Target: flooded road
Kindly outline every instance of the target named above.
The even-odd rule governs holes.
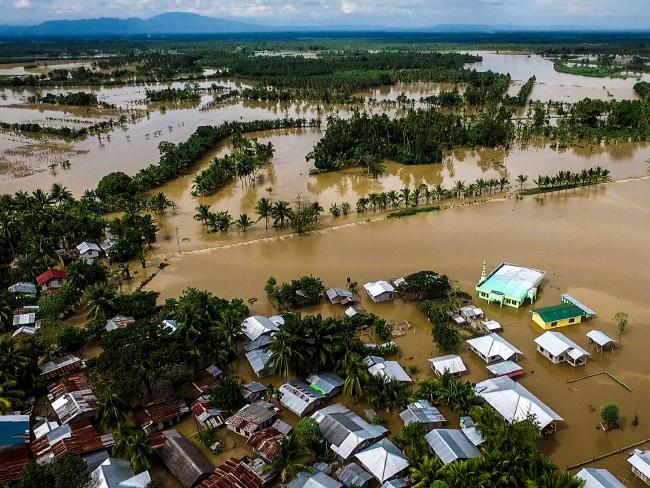
[[[482,305],[490,317],[504,324],[504,337],[524,352],[523,366],[527,374],[521,382],[567,420],[555,435],[543,441],[544,451],[563,467],[649,437],[650,423],[645,407],[650,401],[650,357],[645,351],[649,338],[650,241],[647,225],[650,214],[650,180],[646,179],[548,195],[541,202],[531,196],[521,200],[508,199],[395,220],[381,220],[319,231],[305,236],[285,236],[191,252],[168,258],[171,265],[158,273],[148,287],[160,291],[163,298],[177,296],[190,285],[211,291],[222,297],[258,298],[250,311],[264,315],[273,312],[262,290],[266,279],[272,275],[282,282],[309,272],[321,277],[327,286],[343,286],[347,277],[359,282],[396,277],[425,268],[449,274],[461,289],[473,294],[484,258],[491,268],[505,260],[548,271],[537,305],[544,306],[559,303],[561,293],[569,293],[599,312],[595,320],[561,331],[593,354],[586,367],[575,369],[566,364],[554,365],[536,353],[532,340],[542,332],[530,319],[529,307],[515,310]],[[431,376],[427,359],[437,354],[430,337],[430,326],[414,305],[399,301],[377,305],[362,297],[362,307],[390,320],[408,320],[415,328],[397,341],[403,352],[402,363],[419,367],[418,379]],[[584,334],[594,327],[617,336],[613,315],[621,310],[629,313],[631,325],[622,336],[622,347],[613,353],[602,355],[588,348]],[[621,407],[623,429],[604,433],[595,428],[600,420],[600,407],[607,402],[615,402]],[[461,353],[470,370],[470,380],[479,381],[488,378],[483,362],[463,348]],[[569,385],[565,381],[606,369],[634,389],[629,392],[604,376]],[[597,464],[629,479],[625,452]],[[342,313],[343,309],[324,304],[304,312]],[[399,431],[399,420],[395,412],[385,417],[393,431]],[[251,380],[251,372],[242,365],[241,375]],[[633,415],[639,414],[639,426],[631,426]],[[452,426],[458,419],[450,417]]]

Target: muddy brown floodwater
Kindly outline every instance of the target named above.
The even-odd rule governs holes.
[[[188,285],[204,289],[226,298],[258,298],[250,312],[269,315],[273,311],[262,290],[267,278],[272,275],[282,282],[309,272],[321,277],[327,286],[342,286],[348,276],[362,284],[369,280],[393,278],[422,269],[432,269],[450,275],[461,289],[473,294],[483,259],[492,267],[505,260],[542,269],[548,272],[537,305],[544,306],[559,303],[560,293],[569,293],[595,309],[599,315],[589,322],[561,331],[588,350],[585,333],[595,327],[616,337],[615,312],[627,311],[631,324],[622,337],[622,347],[613,353],[602,355],[594,351],[586,367],[575,369],[566,364],[554,365],[536,353],[533,341],[542,331],[531,320],[528,306],[515,310],[482,304],[488,315],[504,324],[504,337],[525,352],[521,363],[527,374],[520,382],[556,410],[566,421],[556,434],[543,440],[543,451],[563,467],[650,437],[650,418],[645,407],[650,401],[650,356],[646,353],[649,338],[650,242],[650,180],[643,179],[521,200],[505,199],[397,220],[377,220],[321,230],[302,236],[282,236],[182,253],[169,258],[170,266],[159,272],[148,287],[160,291],[163,298],[179,296]],[[438,354],[430,336],[430,326],[413,303],[373,304],[363,296],[362,307],[390,320],[407,320],[415,327],[396,342],[402,350],[401,363],[419,367],[418,379],[432,376],[427,359]],[[600,407],[609,401],[619,404],[622,414],[622,429],[604,433],[597,429]],[[469,380],[479,381],[488,377],[484,363],[464,348],[461,353],[470,370]],[[617,476],[630,479],[625,452],[595,464],[611,469]],[[610,371],[633,389],[629,391],[602,376],[568,385],[567,380],[604,370]],[[344,309],[326,305],[306,309],[305,313],[341,314]],[[383,413],[392,432],[399,431],[400,424],[396,412]],[[247,365],[240,363],[238,370],[243,379],[253,379]],[[447,411],[452,426],[459,420]],[[639,426],[630,423],[636,413],[639,417]],[[363,404],[353,407],[362,414]]]

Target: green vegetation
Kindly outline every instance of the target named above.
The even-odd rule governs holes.
[[[619,312],[615,314],[614,319],[616,322],[619,333],[619,339],[629,324],[629,318],[627,313],[623,312]]]
[[[97,107],[109,109],[116,108],[115,105],[99,101],[95,93],[85,92],[70,92],[57,94],[53,93],[48,93],[44,95],[38,94],[26,98],[29,103],[74,106],[85,107]]]
[[[646,98],[650,93],[650,83],[641,81],[642,82],[637,82],[634,86],[634,91],[642,98]]]
[[[197,83],[192,84],[188,83],[182,88],[174,88],[170,87],[162,89],[145,89],[145,97],[147,102],[182,102],[187,101],[196,102],[200,100],[201,96],[199,87]]]
[[[415,207],[410,207],[390,212],[387,217],[390,218],[400,218],[415,215],[421,213],[427,213],[441,210],[440,207],[436,205],[431,206]]]
[[[420,271],[404,277],[404,282],[399,285],[397,290],[403,297],[407,298],[412,297],[418,300],[447,298],[452,290],[452,286],[448,275],[441,275],[432,271]]]
[[[620,418],[620,411],[619,407],[615,404],[610,403],[603,406],[601,410],[601,419],[605,422],[607,431],[611,428],[618,426],[618,422]]]
[[[47,463],[39,464],[32,460],[24,466],[20,480],[12,487],[17,488],[49,487],[54,488],[86,488],[92,484],[90,473],[87,470],[87,464],[79,455],[72,453],[67,453],[59,457],[56,457]]]
[[[325,288],[320,278],[315,277],[311,276],[303,276],[296,280],[293,280],[289,283],[283,283],[276,286],[274,278],[270,278],[267,282],[266,290],[269,299],[276,302],[278,306],[281,310],[292,308],[297,309],[308,305],[312,305],[318,303],[322,297]]]
[[[43,125],[36,123],[10,123],[0,121],[0,129],[13,131],[23,133],[44,134],[63,138],[76,139],[84,138],[90,135],[106,130],[110,130],[117,126],[124,124],[127,120],[125,116],[121,116],[119,121],[110,120],[108,121],[100,121],[88,126],[79,128],[63,127],[52,127]]]
[[[241,384],[230,377],[225,377],[213,391],[210,398],[214,406],[219,409],[230,411],[234,411],[244,405],[245,401],[242,394]]]
[[[546,176],[539,175],[534,181],[536,188],[519,191],[523,195],[528,195],[572,189],[582,186],[589,186],[607,181],[609,180],[609,170],[599,167],[584,169],[579,172],[563,171],[559,171],[556,175]]]

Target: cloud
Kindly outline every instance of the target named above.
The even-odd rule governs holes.
[[[33,8],[32,4],[30,0],[16,0],[14,3],[14,7],[18,10],[26,10],[31,9]]]

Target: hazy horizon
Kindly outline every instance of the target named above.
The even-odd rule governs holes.
[[[650,10],[645,0],[437,0],[223,0],[217,3],[210,0],[101,0],[91,2],[64,0],[0,0],[0,6],[4,14],[1,24],[31,25],[50,20],[71,20],[104,17],[126,18],[131,17],[147,18],[166,12],[188,12],[225,19],[272,26],[303,26],[333,28],[422,28],[441,24],[498,25],[520,28],[573,26],[585,28],[646,29],[650,26]]]

